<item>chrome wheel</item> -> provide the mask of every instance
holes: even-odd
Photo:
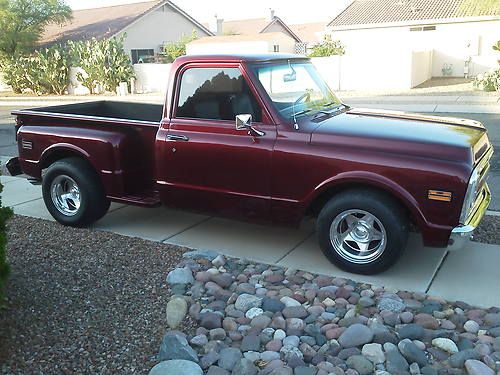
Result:
[[[73,216],[77,214],[81,204],[80,190],[74,179],[66,175],[59,175],[52,181],[50,190],[52,202],[59,212],[66,216]]]
[[[382,255],[386,247],[387,236],[386,231],[380,220],[372,214],[366,211],[358,209],[352,209],[343,212],[336,216],[330,227],[330,241],[336,253],[344,259],[352,263],[359,264],[365,264],[373,262]]]

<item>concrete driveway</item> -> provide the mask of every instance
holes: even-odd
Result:
[[[324,274],[346,277],[358,281],[381,285],[395,289],[425,292],[452,300],[462,300],[478,306],[500,306],[500,273],[497,268],[500,263],[500,246],[470,243],[467,249],[460,252],[448,253],[443,249],[423,248],[419,235],[412,235],[408,247],[400,260],[393,268],[382,274],[374,276],[365,276],[350,274],[340,270],[328,262],[316,244],[313,223],[307,222],[299,229],[293,229],[256,225],[162,208],[149,209],[113,204],[108,214],[93,226],[99,230],[109,231],[127,236],[136,237],[198,249],[207,249],[216,251],[232,256]],[[40,187],[30,185],[25,179],[4,176],[0,178],[5,187],[2,196],[3,204],[12,207],[17,214],[45,219],[53,220],[45,208],[41,195]]]

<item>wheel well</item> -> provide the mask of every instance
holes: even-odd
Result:
[[[45,169],[47,168],[55,162],[66,158],[74,157],[81,158],[81,159],[86,160],[86,158],[81,154],[75,151],[66,149],[58,149],[53,151],[43,159],[41,165],[41,169]]]
[[[400,205],[405,212],[409,218],[412,226],[416,226],[416,221],[406,203],[386,190],[369,184],[357,183],[346,183],[327,189],[315,198],[306,211],[306,215],[309,216],[317,217],[324,206],[331,198],[340,193],[348,190],[355,189],[366,189],[378,192],[385,195]]]

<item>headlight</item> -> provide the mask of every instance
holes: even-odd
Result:
[[[479,174],[477,168],[475,168],[470,178],[466,194],[464,200],[460,217],[460,223],[464,225],[466,221],[474,204],[476,198],[477,192],[477,187],[479,178]]]

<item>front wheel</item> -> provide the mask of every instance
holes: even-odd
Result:
[[[327,203],[318,216],[317,225],[317,234],[320,247],[329,260],[346,271],[361,274],[375,274],[386,270],[396,262],[406,247],[408,235],[408,216],[398,203],[384,193],[367,189],[353,189],[338,194]]]
[[[84,160],[79,158],[67,158],[56,162],[51,165],[44,176],[42,186],[43,198],[46,206],[51,215],[60,223],[64,225],[78,227],[86,226],[100,219],[109,210],[110,202],[106,197],[102,184],[97,174],[90,164]]]

